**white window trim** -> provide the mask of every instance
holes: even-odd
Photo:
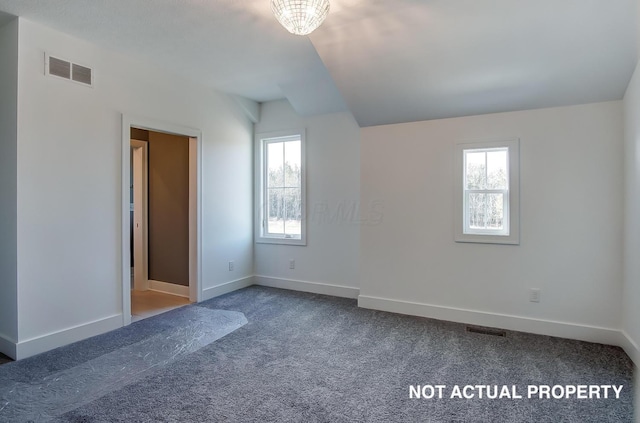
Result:
[[[296,129],[291,130],[257,133],[255,135],[255,186],[254,184],[256,210],[255,208],[255,243],[306,246],[306,134],[305,129]],[[267,205],[265,199],[266,170],[264,152],[266,143],[281,138],[285,139],[293,137],[300,137],[301,143],[301,235],[300,239],[280,237],[270,235],[265,237],[264,226]]]
[[[519,152],[520,142],[519,137],[501,140],[469,140],[456,142],[454,152],[455,175],[454,179],[455,185],[454,189],[455,201],[454,237],[456,242],[475,243],[520,245],[520,203],[519,199],[520,193],[520,169]],[[466,224],[464,207],[465,201],[464,177],[465,167],[463,151],[467,149],[485,149],[508,148],[509,183],[508,198],[505,198],[505,225],[508,229],[508,235],[497,235],[493,230],[477,230],[472,233],[464,233]]]

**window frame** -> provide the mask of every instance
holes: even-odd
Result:
[[[306,133],[305,129],[290,130],[256,133],[255,138],[255,196],[256,206],[255,221],[255,243],[290,245],[306,246]],[[285,234],[281,236],[266,233],[266,220],[268,204],[266,200],[268,187],[266,146],[270,143],[279,142],[284,142],[292,138],[299,138],[301,143],[300,189],[301,193],[301,233],[300,238],[287,238]]]
[[[456,242],[519,245],[520,241],[520,209],[519,205],[520,185],[520,170],[519,157],[520,141],[518,137],[498,140],[472,140],[456,141],[454,161],[455,165],[455,187],[454,191],[455,199],[455,219],[454,238]],[[505,190],[500,189],[470,190],[465,188],[466,174],[466,156],[465,151],[470,150],[490,151],[507,148],[508,184],[505,197]],[[483,229],[470,229],[468,223],[467,196],[474,191],[485,193],[503,193],[504,230]]]

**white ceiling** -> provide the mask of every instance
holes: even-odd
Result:
[[[392,123],[621,99],[636,62],[636,0],[331,0],[331,12],[324,25],[308,38],[289,35],[276,21],[266,0],[0,0],[0,11],[27,18],[114,50],[134,55],[221,90],[259,101],[287,98],[298,112],[306,116],[349,109],[361,126]]]
[[[369,0],[366,7],[354,5],[334,15],[311,39],[359,124],[363,126],[536,108],[621,99],[636,64],[636,0],[405,0],[400,1]]]

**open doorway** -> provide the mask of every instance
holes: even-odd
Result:
[[[123,271],[122,292],[124,325],[201,299],[200,273],[200,242],[198,237],[200,224],[200,135],[199,131],[123,116],[123,206],[126,198],[126,205],[123,209]]]
[[[132,321],[141,320],[190,303],[189,298],[189,137],[131,127],[131,200],[131,263],[132,269],[131,309]]]

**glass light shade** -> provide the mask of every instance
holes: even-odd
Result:
[[[298,35],[308,35],[321,25],[328,14],[330,6],[329,0],[271,0],[271,8],[275,16],[282,26],[287,29],[290,33]]]

